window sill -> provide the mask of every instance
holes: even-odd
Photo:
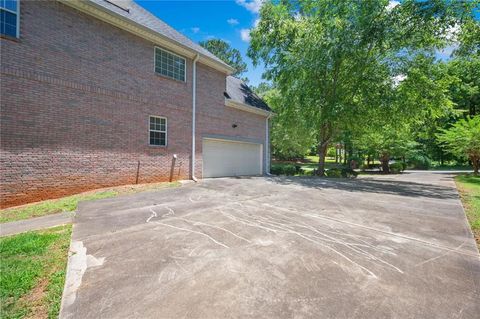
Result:
[[[14,42],[20,43],[20,39],[19,38],[6,35],[0,34],[0,38],[3,39],[8,40]]]

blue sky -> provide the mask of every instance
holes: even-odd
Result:
[[[249,84],[256,86],[262,81],[261,76],[263,69],[262,67],[254,68],[250,59],[245,55],[248,48],[248,29],[252,27],[258,17],[258,10],[260,6],[260,0],[231,0],[203,1],[160,1],[136,0],[136,2],[155,15],[194,41],[197,42],[211,38],[219,38],[229,42],[232,47],[239,49],[248,65],[248,72],[245,74],[250,80]]]
[[[242,54],[244,59],[248,66],[248,71],[245,75],[250,80],[249,84],[255,86],[262,82],[261,76],[263,71],[263,66],[253,67],[251,60],[246,55],[248,44],[248,30],[255,25],[262,0],[193,0],[189,1],[181,0],[134,0],[146,9],[191,39],[196,42],[207,40],[211,38],[219,38],[225,40],[233,47],[239,49]],[[437,52],[437,58],[443,60],[448,60],[452,51],[456,48],[454,44],[442,50]],[[400,4],[401,1],[391,0],[389,5],[393,7]],[[475,14],[480,16],[480,11]]]

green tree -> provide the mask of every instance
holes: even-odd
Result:
[[[473,117],[467,117],[466,119],[462,119],[457,122],[449,129],[444,129],[437,135],[438,139],[445,146],[445,150],[456,156],[461,157],[468,158],[472,164],[475,176],[479,174],[480,162],[480,116],[475,116]]]
[[[325,157],[328,146],[338,133],[353,125],[368,124],[370,120],[367,116],[392,116],[391,112],[401,109],[389,105],[398,76],[405,74],[413,61],[418,61],[417,56],[433,56],[435,48],[446,46],[448,30],[471,11],[467,4],[458,2],[406,0],[392,10],[388,0],[374,1],[340,0],[305,0],[293,1],[268,2],[261,8],[259,25],[251,32],[251,45],[248,53],[256,65],[262,60],[266,67],[265,78],[274,82],[284,98],[290,102],[285,105],[293,113],[302,118],[314,133],[319,155],[319,174],[324,175]],[[411,112],[406,116],[411,119],[424,114],[425,106],[409,98],[407,109]],[[422,63],[432,63],[432,60],[424,59]]]
[[[210,39],[208,40],[199,42],[200,45],[206,49],[226,63],[236,69],[234,76],[239,76],[243,74],[247,71],[247,65],[243,60],[241,54],[239,50],[231,47],[229,43],[220,39]]]
[[[389,163],[392,158],[404,158],[407,153],[410,149],[412,145],[412,139],[410,127],[406,126],[400,127],[396,125],[385,124],[381,129],[370,129],[359,134],[354,141],[354,143],[358,149],[367,154],[372,154],[379,159],[382,168],[382,172],[386,174],[390,172]]]
[[[445,64],[446,71],[450,79],[450,84],[449,88],[452,101],[456,104],[456,108],[465,114],[472,116],[480,114],[480,52],[479,55],[461,56],[451,60]]]
[[[260,94],[274,112],[274,115],[271,119],[270,136],[273,156],[278,159],[282,159],[289,160],[303,157],[309,150],[314,142],[314,137],[309,127],[306,122],[304,117],[297,113],[298,108],[285,107],[289,104],[289,101],[284,99],[278,90],[272,88],[264,91]],[[262,87],[266,90],[266,85]]]

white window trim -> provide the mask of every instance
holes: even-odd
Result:
[[[15,11],[5,8],[1,7],[3,8],[0,9],[5,11],[16,15],[16,38],[19,38],[20,36],[20,0],[17,0],[17,10]]]
[[[163,77],[164,77],[180,82],[186,83],[187,81],[187,61],[184,57],[177,54],[173,52],[158,46],[154,46],[154,66],[153,64],[155,74],[157,74]],[[184,71],[184,80],[179,80],[172,77],[167,76],[160,73],[156,72],[156,50],[158,49],[167,52],[183,60],[185,64]]]
[[[166,117],[159,116],[153,115],[149,115],[148,120],[148,145],[154,147],[167,147],[168,145],[168,118]],[[165,133],[165,145],[159,145],[151,144],[150,141],[150,133],[151,131],[163,133]],[[152,117],[154,118],[165,119],[165,131],[155,130],[150,129],[150,118]]]

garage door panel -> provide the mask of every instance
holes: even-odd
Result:
[[[262,173],[262,148],[261,144],[249,143],[223,140],[203,139],[203,177],[241,176],[242,175],[258,175]]]

